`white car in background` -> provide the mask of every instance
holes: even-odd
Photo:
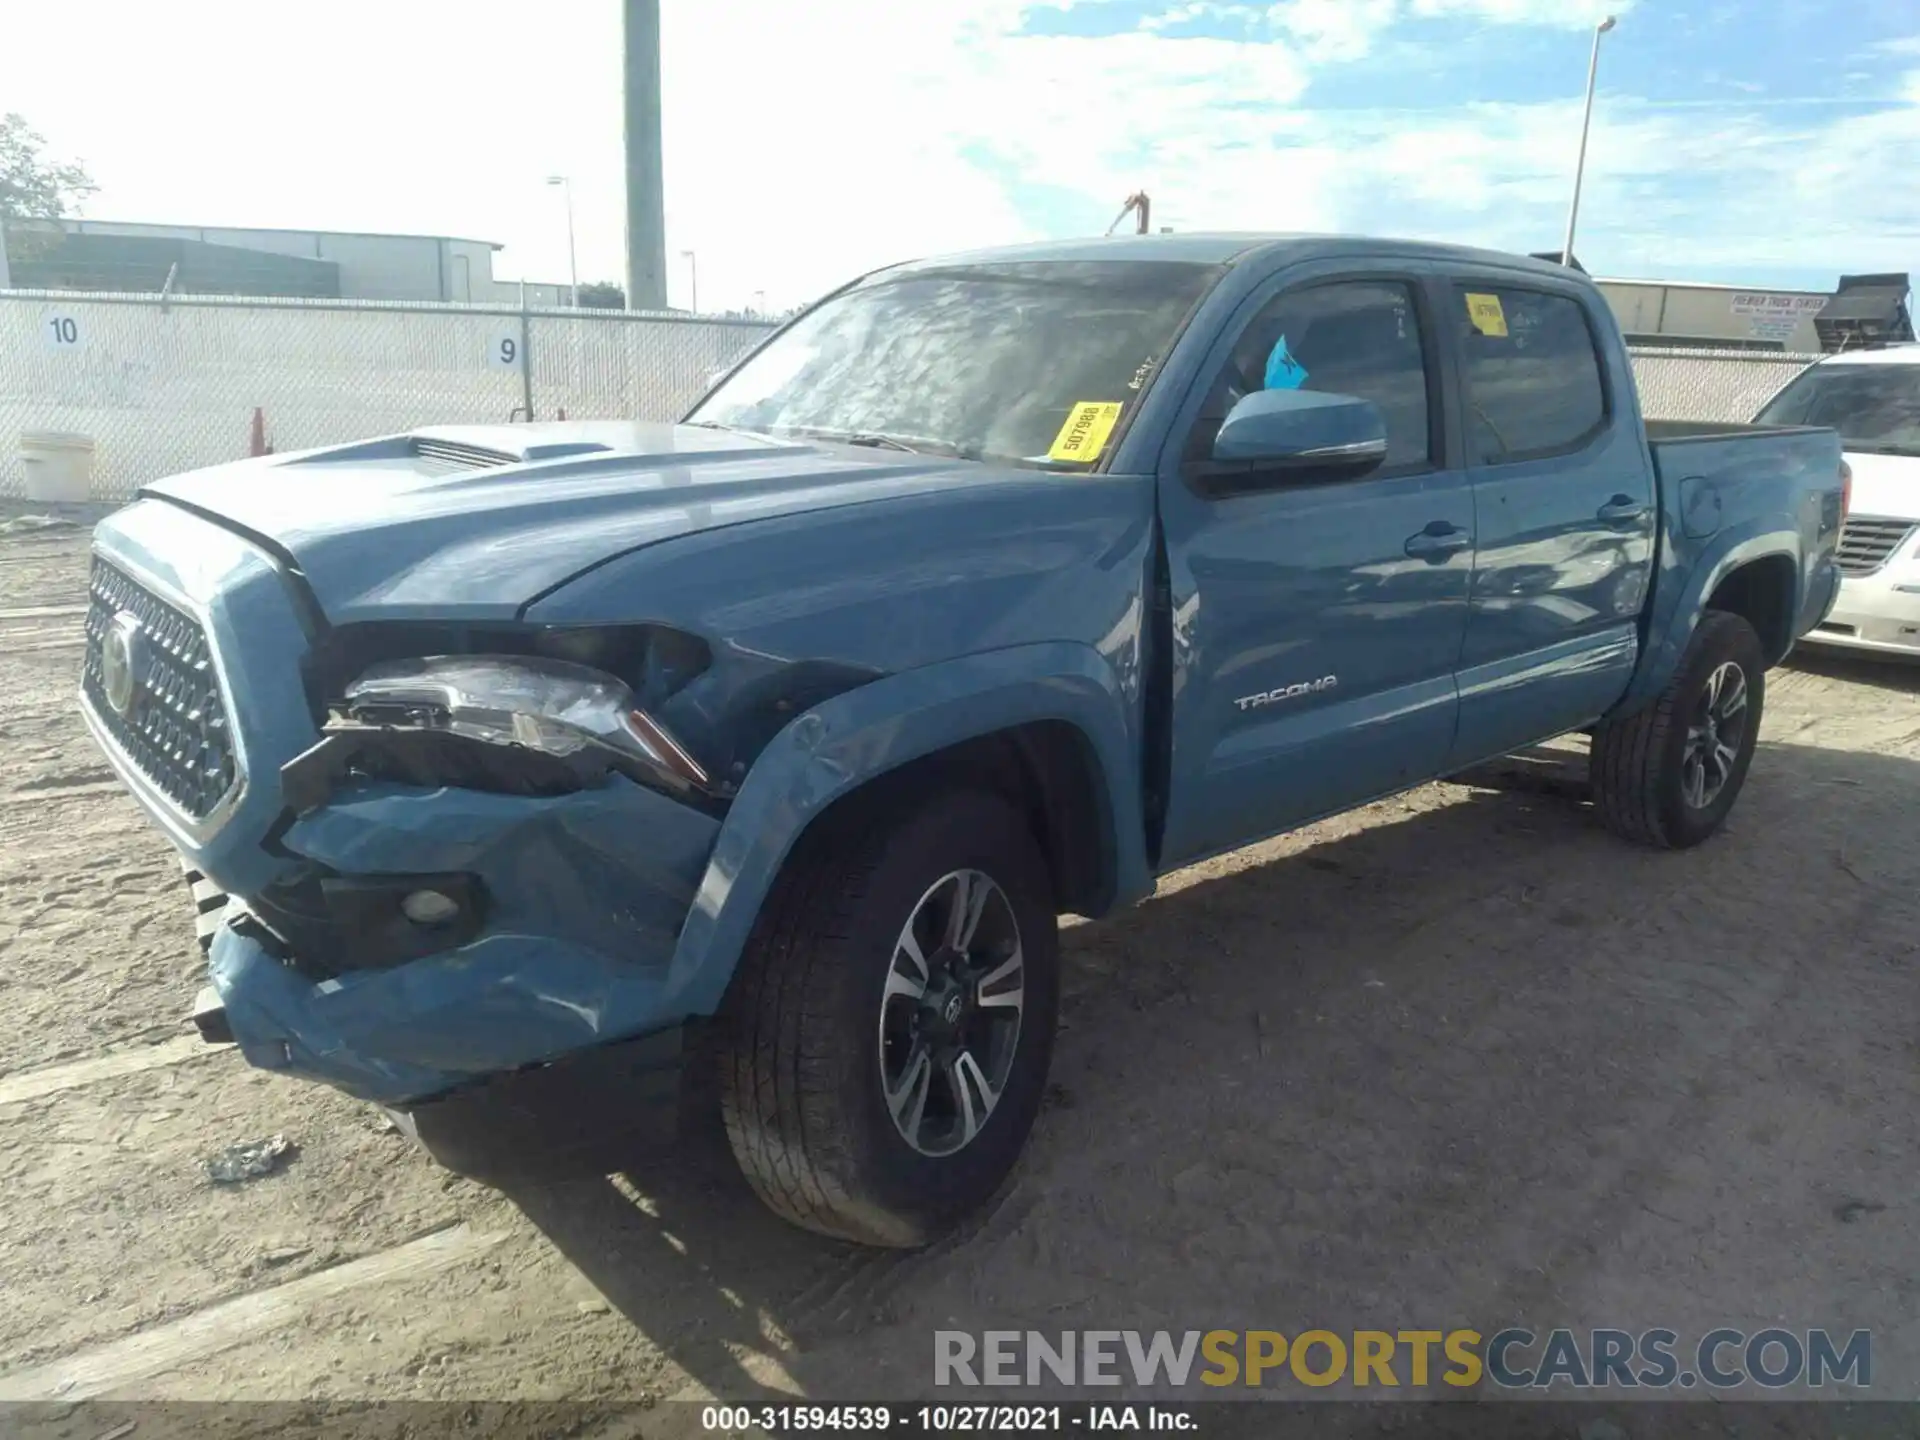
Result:
[[[1843,584],[1829,616],[1800,642],[1893,656],[1920,657],[1920,343],[1832,356],[1803,371],[1760,410],[1756,423],[1830,426],[1839,431],[1852,476],[1851,502],[1838,553]]]

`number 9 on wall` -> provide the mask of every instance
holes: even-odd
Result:
[[[518,333],[499,332],[488,341],[488,361],[495,368],[512,369],[520,368],[522,357],[522,342]]]

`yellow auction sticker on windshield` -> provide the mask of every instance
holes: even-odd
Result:
[[[1079,402],[1072,407],[1048,454],[1050,460],[1065,462],[1090,462],[1098,458],[1117,423],[1124,405],[1118,402]]]
[[[1503,338],[1508,336],[1508,328],[1500,298],[1495,294],[1475,293],[1468,292],[1466,296],[1470,323],[1481,333],[1490,337]]]

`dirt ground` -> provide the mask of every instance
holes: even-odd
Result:
[[[1726,834],[1685,855],[1644,854],[1614,841],[1559,781],[1524,766],[1421,790],[1172,877],[1154,901],[1113,922],[1067,932],[1064,1024],[1050,1099],[1017,1182],[968,1232],[920,1255],[875,1254],[812,1239],[766,1216],[740,1187],[671,1168],[501,1194],[439,1172],[365,1104],[249,1069],[234,1052],[201,1046],[183,1019],[200,980],[188,902],[169,848],[113,784],[74,710],[86,565],[84,530],[0,534],[0,1014],[0,1233],[0,1397],[619,1399],[785,1391],[833,1398],[929,1395],[935,1328],[1395,1328],[1821,1326],[1873,1331],[1875,1394],[1920,1398],[1920,1229],[1915,1226],[1920,924],[1920,669],[1800,660],[1770,676],[1762,750]],[[212,1186],[202,1160],[227,1145],[281,1133],[299,1150],[279,1172],[242,1186]]]

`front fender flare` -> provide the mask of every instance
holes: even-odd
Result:
[[[1672,679],[1710,599],[1725,578],[1741,566],[1776,556],[1793,562],[1794,588],[1788,614],[1798,616],[1804,603],[1805,576],[1797,555],[1802,542],[1799,531],[1785,520],[1768,517],[1715,534],[1693,556],[1684,573],[1663,576],[1664,585],[1657,586],[1642,664],[1613,714],[1632,713],[1657,698]]]
[[[1075,725],[1090,745],[1105,788],[1116,907],[1144,898],[1153,888],[1143,835],[1138,743],[1133,706],[1109,663],[1090,646],[1061,642],[1011,647],[895,674],[830,699],[793,719],[768,745],[749,772],[722,825],[672,958],[664,997],[680,1014],[711,1014],[718,1008],[772,882],[807,825],[843,795],[911,761],[993,732],[1044,720]]]

